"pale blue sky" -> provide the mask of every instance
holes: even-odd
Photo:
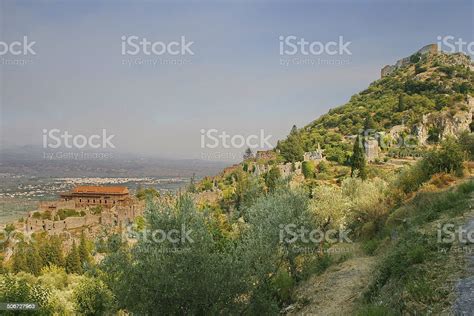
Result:
[[[16,145],[41,145],[42,130],[56,128],[79,134],[92,134],[104,129],[115,135],[117,151],[154,155],[171,158],[201,158],[203,151],[200,147],[200,130],[214,128],[232,134],[257,134],[261,128],[273,136],[274,143],[287,134],[293,124],[303,126],[331,108],[345,103],[351,95],[363,89],[379,77],[381,67],[409,55],[426,44],[436,42],[437,36],[451,36],[473,42],[473,1],[211,1],[0,1],[0,41],[9,42],[19,40],[26,36],[35,43],[35,56],[26,56],[32,62],[26,65],[0,65],[2,145],[6,147]],[[121,56],[121,39],[123,35],[145,37],[154,41],[175,41],[184,36],[193,43],[194,54],[187,65],[127,66],[121,63],[132,56]],[[312,41],[336,41],[340,35],[350,42],[351,56],[315,56],[326,60],[343,59],[350,61],[348,65],[280,66],[279,36],[294,35]],[[2,55],[7,59],[21,59],[25,56]],[[229,151],[218,147],[217,152]],[[235,154],[244,150],[230,150]]]

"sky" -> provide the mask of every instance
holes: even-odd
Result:
[[[176,159],[196,159],[238,161],[248,144],[252,144],[254,151],[272,146],[287,135],[293,125],[304,126],[332,108],[343,104],[379,77],[381,68],[413,53],[423,46],[449,36],[469,43],[473,41],[473,1],[252,1],[48,1],[44,0],[22,1],[0,0],[0,145],[2,150],[17,146],[45,146],[44,135],[54,130],[76,136],[103,135],[103,129],[110,136],[116,152]],[[281,54],[281,44],[287,53],[293,48],[281,42],[292,36],[316,45],[342,41],[347,50],[332,56],[332,49],[307,55],[299,47],[294,55]],[[146,39],[152,43],[158,42],[154,53],[141,47],[136,55],[131,54],[135,48],[127,43],[131,38]],[[16,49],[5,51],[5,47],[16,41],[23,43],[26,37],[32,51],[15,55]],[[234,143],[215,141],[214,137],[224,133],[234,138]],[[179,42],[163,54],[159,48],[172,42]],[[239,140],[253,137],[253,141],[242,144]],[[179,49],[183,39],[189,50]],[[55,141],[48,135],[48,145]]]

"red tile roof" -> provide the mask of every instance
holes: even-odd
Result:
[[[128,194],[129,192],[128,188],[127,187],[119,186],[79,186],[74,188],[71,192],[71,194],[82,194],[86,193],[93,194]]]

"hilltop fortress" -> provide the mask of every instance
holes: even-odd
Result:
[[[388,65],[384,66],[381,70],[381,78],[391,74],[392,73],[396,70],[409,64],[411,56],[410,57],[406,57],[399,60],[393,65]],[[433,53],[433,54],[438,52],[438,46],[435,44],[430,44],[423,47],[412,55],[412,56],[417,54],[421,55]]]

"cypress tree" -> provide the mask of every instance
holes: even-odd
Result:
[[[296,126],[294,125],[286,141],[279,143],[277,148],[279,149],[281,154],[287,162],[295,162],[303,160],[304,152],[303,145],[299,134]]]
[[[364,128],[366,131],[369,130],[375,129],[375,123],[371,115],[369,113],[366,117],[364,124]]]
[[[12,256],[12,268],[14,273],[17,273],[21,271],[28,271],[27,254],[27,247],[26,242],[22,241],[18,243],[16,248]]]
[[[40,247],[41,253],[42,258],[45,265],[55,265],[59,267],[64,267],[65,263],[64,255],[62,249],[62,244],[61,239],[57,236],[51,236],[48,240],[44,240]]]
[[[281,173],[279,168],[275,166],[273,166],[266,174],[264,180],[269,192],[273,192],[276,189],[278,181],[281,177]]]
[[[403,98],[403,96],[401,93],[398,98],[398,109],[397,107],[398,112],[401,112],[405,110],[405,106]]]
[[[43,266],[42,258],[41,257],[38,250],[38,247],[34,245],[30,245],[28,250],[27,257],[28,272],[37,276],[39,275]]]
[[[78,250],[80,258],[81,263],[84,264],[84,263],[89,264],[91,263],[91,256],[87,246],[87,244],[84,233],[81,234],[80,242]]]
[[[362,178],[364,181],[367,177],[366,164],[364,149],[362,142],[362,139],[360,135],[358,135],[355,141],[353,149],[353,153],[351,161],[351,176],[354,176],[354,173],[357,169],[358,173],[358,176]]]
[[[73,241],[73,244],[71,250],[68,255],[66,259],[66,269],[67,273],[74,273],[81,274],[82,272],[82,268],[80,259],[79,252],[76,246],[75,241]]]
[[[253,153],[250,147],[248,147],[245,152],[243,156],[244,161],[245,160],[253,158]]]

